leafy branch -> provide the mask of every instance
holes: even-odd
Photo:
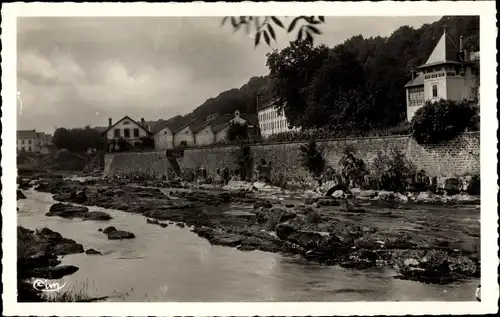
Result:
[[[295,30],[297,30],[296,40],[299,41],[304,40],[313,43],[315,36],[322,34],[321,30],[316,26],[325,23],[325,18],[322,16],[302,16],[294,17],[286,27],[281,18],[274,16],[244,16],[236,17],[223,17],[222,22],[223,27],[229,20],[235,32],[240,30],[243,26],[245,28],[247,33],[255,32],[255,45],[256,47],[262,42],[262,38],[269,47],[271,43],[271,39],[276,42],[276,35],[275,28],[283,28],[287,33],[291,33]]]

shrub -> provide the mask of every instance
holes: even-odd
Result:
[[[247,144],[241,144],[239,150],[236,155],[236,163],[239,168],[239,174],[242,181],[246,180],[252,177],[253,165],[253,159],[250,146]]]
[[[393,191],[404,192],[407,188],[411,181],[412,176],[416,174],[414,165],[408,160],[403,152],[393,147],[388,155],[379,151],[373,163],[373,175],[376,181],[378,189]]]
[[[480,175],[478,174],[475,175],[474,174],[469,182],[467,189],[467,193],[471,195],[480,195]]]
[[[320,184],[322,184],[321,177],[326,165],[326,162],[323,156],[323,150],[319,149],[315,140],[311,139],[308,143],[300,146],[302,164],[315,178]]]
[[[249,135],[249,131],[248,126],[247,124],[231,123],[227,132],[227,140],[231,142],[237,141],[236,142],[248,139]]]
[[[433,103],[429,101],[421,108],[417,110],[411,122],[413,133],[413,138],[420,144],[437,144],[441,142],[450,140],[466,130],[471,124],[472,119],[477,112],[477,108],[473,106],[467,101],[457,102],[449,100],[442,100]]]
[[[343,151],[343,155],[339,161],[339,164],[342,168],[341,173],[342,181],[346,186],[360,187],[365,185],[365,176],[368,175],[368,171],[366,167],[365,162],[361,159],[355,156],[356,151],[354,147],[350,146],[346,146]]]

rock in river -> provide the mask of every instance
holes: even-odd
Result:
[[[73,205],[60,203],[56,203],[50,207],[49,212],[45,214],[47,215],[45,216],[57,216],[65,218],[81,218],[87,213],[89,209],[86,207],[75,206]]]
[[[39,278],[52,279],[60,279],[65,276],[70,275],[76,272],[79,268],[75,266],[71,265],[62,265],[64,266],[49,267],[37,268],[32,271],[33,275],[33,277]]]
[[[24,199],[26,199],[27,198],[21,190],[17,190],[17,200]]]
[[[129,239],[135,238],[135,236],[133,233],[125,231],[117,230],[107,233],[109,241],[110,240],[114,240]]]
[[[104,212],[96,211],[92,211],[84,214],[83,219],[84,220],[99,220],[104,221],[111,220],[112,218],[110,215]]]
[[[113,232],[118,230],[113,226],[108,226],[110,227],[107,227],[103,230],[101,231],[106,234]]]
[[[84,252],[88,255],[102,255],[102,253],[94,249],[89,249]]]

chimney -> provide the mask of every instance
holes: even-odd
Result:
[[[463,50],[463,36],[460,36],[459,47],[460,52],[464,51]]]
[[[140,118],[142,119],[140,120],[142,125],[144,125],[145,121],[144,118]]]
[[[412,80],[415,79],[415,71],[413,70],[411,70],[411,78]]]
[[[108,118],[108,126],[111,127],[112,125],[112,118]]]

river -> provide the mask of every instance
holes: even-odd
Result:
[[[31,229],[47,227],[83,245],[85,249],[92,248],[102,252],[102,257],[82,254],[64,256],[61,263],[74,265],[80,268],[78,272],[59,281],[66,284],[64,290],[86,293],[94,297],[109,296],[109,301],[236,301],[240,302],[265,301],[458,301],[474,301],[474,292],[479,280],[443,286],[425,284],[394,279],[395,271],[380,268],[360,271],[310,263],[299,258],[258,251],[245,252],[226,247],[213,246],[185,228],[170,225],[166,228],[146,223],[144,216],[95,207],[89,209],[108,212],[114,219],[109,222],[101,222],[63,219],[44,215],[55,201],[50,194],[28,190],[24,191],[28,198],[18,201],[18,225]],[[97,229],[112,225],[118,229],[133,232],[137,238],[129,240],[110,240]]]

